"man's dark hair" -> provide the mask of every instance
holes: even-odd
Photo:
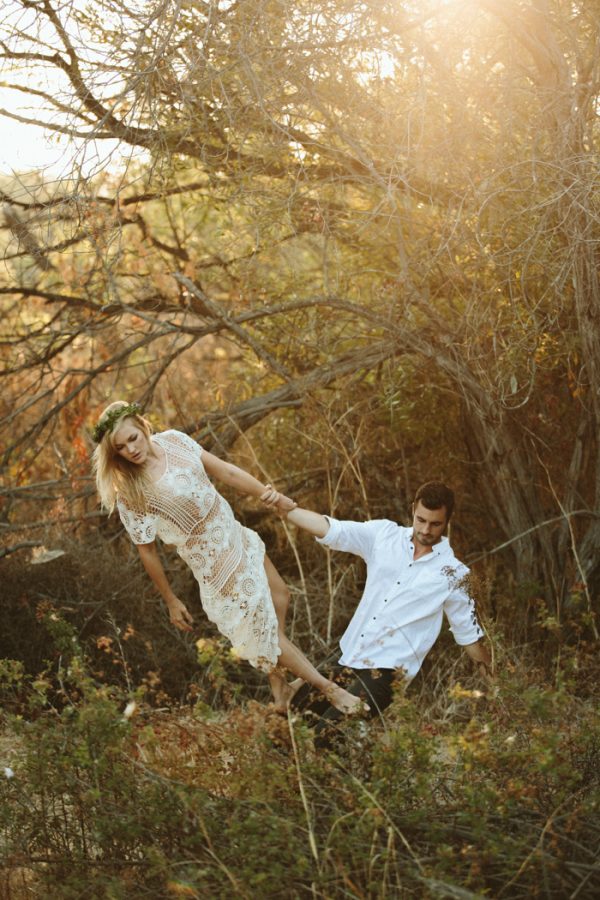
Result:
[[[415,509],[420,500],[427,509],[432,510],[445,507],[447,520],[448,522],[453,514],[455,500],[453,491],[441,481],[430,481],[419,487],[415,495],[414,504]]]

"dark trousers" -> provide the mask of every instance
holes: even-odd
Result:
[[[335,665],[326,673],[329,678],[342,686],[352,694],[361,697],[370,708],[365,718],[379,717],[393,699],[393,685],[396,669],[356,669]],[[335,741],[337,723],[348,717],[329,703],[323,695],[306,682],[297,692],[291,702],[291,708],[306,713],[308,722],[315,725],[315,746],[328,747]]]

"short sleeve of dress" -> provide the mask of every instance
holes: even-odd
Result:
[[[202,451],[202,447],[192,438],[186,433],[172,429],[161,433],[161,437],[167,441],[172,448],[181,448],[193,456],[201,457]]]
[[[133,543],[137,545],[146,544],[153,542],[156,536],[156,516],[148,513],[143,514],[134,512],[125,504],[123,500],[117,499],[117,507],[120,518]]]

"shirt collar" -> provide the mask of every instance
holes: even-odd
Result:
[[[434,558],[444,557],[450,555],[454,555],[447,536],[442,536],[441,540],[433,546],[431,552],[420,557],[418,561]],[[412,525],[405,528],[406,542],[408,546],[414,548],[414,544],[412,539],[413,531]]]

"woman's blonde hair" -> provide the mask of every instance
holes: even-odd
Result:
[[[98,493],[103,507],[111,513],[114,509],[118,495],[124,500],[128,507],[140,513],[146,512],[144,490],[149,484],[149,480],[142,467],[123,458],[115,449],[113,443],[113,435],[127,419],[131,419],[134,425],[142,431],[148,440],[153,432],[150,422],[137,411],[132,411],[132,406],[124,401],[115,401],[105,408],[99,418],[95,431],[99,435],[98,444],[92,457]]]

